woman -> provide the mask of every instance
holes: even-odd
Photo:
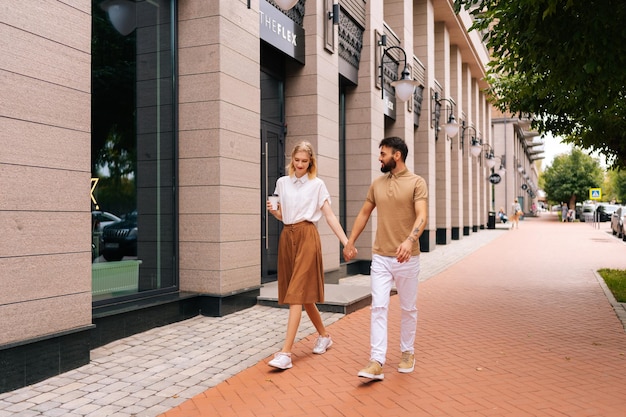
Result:
[[[324,301],[324,283],[321,244],[316,224],[323,215],[329,226],[344,246],[349,240],[330,206],[330,195],[323,181],[316,176],[317,170],[316,160],[311,144],[307,142],[301,142],[294,147],[288,167],[288,175],[277,179],[275,193],[279,198],[278,210],[273,210],[269,200],[266,208],[276,218],[285,224],[279,240],[278,257],[278,303],[290,305],[285,341],[282,350],[276,353],[268,365],[280,369],[288,369],[292,367],[291,352],[300,322],[303,307],[319,335],[312,352],[316,354],[323,354],[333,343],[331,337],[327,332],[315,303]]]
[[[521,206],[518,201],[518,199],[515,199],[513,204],[512,205],[512,214],[510,218],[512,225],[511,224],[511,229],[515,228],[519,228],[519,219],[523,214],[523,210],[522,212]]]

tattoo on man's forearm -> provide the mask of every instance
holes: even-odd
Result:
[[[424,224],[424,220],[422,219],[421,218],[420,222],[417,227],[413,230],[413,234],[416,235],[418,235],[419,234],[423,224]]]

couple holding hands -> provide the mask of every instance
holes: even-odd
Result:
[[[330,195],[323,181],[317,177],[316,157],[310,142],[300,142],[292,151],[287,175],[278,179],[274,194],[278,196],[278,205],[273,207],[268,199],[267,210],[284,224],[278,247],[278,303],[290,305],[284,346],[267,365],[280,369],[292,368],[291,352],[300,322],[303,307],[319,335],[312,352],[321,355],[334,343],[324,325],[315,303],[324,301],[324,282],[321,245],[316,223],[323,217],[343,246],[343,254],[346,262],[358,256],[355,242],[367,224],[373,209],[377,209],[377,232],[372,250],[371,273],[372,302],[371,307],[370,355],[369,363],[357,373],[359,377],[382,381],[387,347],[387,321],[391,287],[395,284],[401,305],[401,331],[400,340],[401,360],[398,366],[398,372],[407,373],[414,371],[414,345],[417,322],[417,291],[420,266],[419,257],[420,252],[419,239],[426,227],[428,192],[424,179],[408,170],[405,163],[409,148],[400,137],[391,137],[381,140],[379,159],[383,175],[375,179],[370,186],[365,201],[356,218],[349,239],[330,207]]]

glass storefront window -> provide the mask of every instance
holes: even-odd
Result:
[[[97,303],[150,291],[176,289],[176,256],[175,199],[174,190],[175,168],[174,53],[173,33],[175,33],[173,0],[93,0],[92,53],[92,264],[93,302]]]

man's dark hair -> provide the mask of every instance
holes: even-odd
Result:
[[[379,148],[384,146],[387,147],[392,148],[393,152],[399,151],[401,153],[402,161],[405,162],[408,154],[408,148],[405,142],[402,138],[398,137],[387,137],[382,140],[379,145]]]

